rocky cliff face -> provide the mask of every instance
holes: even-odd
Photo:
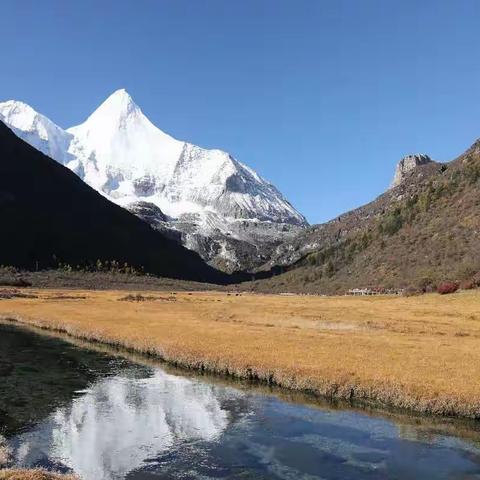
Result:
[[[428,155],[424,154],[412,154],[414,155],[409,155],[400,160],[396,168],[394,178],[391,184],[391,189],[401,184],[409,174],[418,167],[427,164],[432,163],[431,159]]]

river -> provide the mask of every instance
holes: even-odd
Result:
[[[480,479],[480,434],[478,424],[383,413],[376,413],[317,403],[304,397],[289,396],[279,392],[174,370],[157,362],[84,345],[10,325],[0,325],[0,433],[5,436],[13,452],[16,465],[28,467],[42,466],[65,472],[73,471],[85,480],[129,479],[133,480],[176,479],[356,479]]]

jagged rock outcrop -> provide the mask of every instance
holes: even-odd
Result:
[[[408,155],[401,159],[397,165],[396,168],[393,180],[391,184],[390,188],[394,188],[402,183],[406,177],[408,175],[415,169],[420,166],[428,164],[433,162],[429,156],[425,154],[411,154],[413,155]]]

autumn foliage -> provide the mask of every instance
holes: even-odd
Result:
[[[442,281],[444,282],[440,282],[437,288],[437,292],[440,294],[449,294],[453,293],[457,291],[460,285],[456,282],[450,281]]]

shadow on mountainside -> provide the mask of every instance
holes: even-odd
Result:
[[[55,268],[61,263],[76,266],[96,265],[97,260],[114,261],[119,265],[127,264],[158,276],[222,284],[232,281],[229,276],[207,265],[198,255],[164,236],[124,209],[112,203],[87,185],[72,172],[19,139],[10,129],[0,122],[0,214],[2,221],[2,233],[0,237],[0,264],[14,266],[29,270]]]

